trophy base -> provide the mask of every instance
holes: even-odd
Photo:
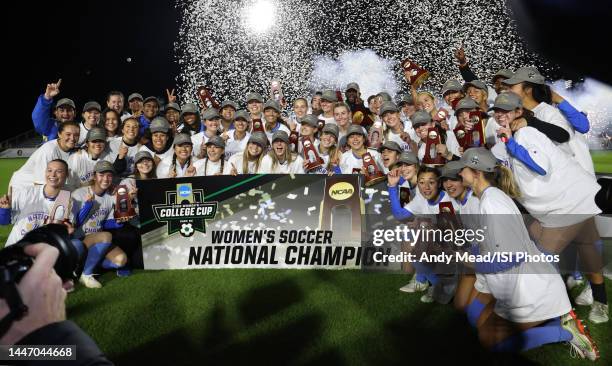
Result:
[[[386,178],[385,174],[381,176],[375,177],[369,179],[366,177],[365,185],[368,186],[376,185],[377,184],[384,181]]]
[[[323,165],[324,163],[324,162],[321,158],[320,161],[315,161],[317,162],[307,164],[306,166],[306,170],[310,171],[315,169]]]

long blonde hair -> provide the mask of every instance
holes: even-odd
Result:
[[[243,174],[248,174],[248,164],[252,159],[253,158],[248,151],[248,142],[247,144],[247,148],[244,149],[243,153],[242,170]],[[255,170],[256,173],[259,169],[260,165],[264,155],[264,151],[265,147],[262,147],[262,151],[256,159]]]
[[[520,190],[514,178],[512,171],[507,167],[501,164],[497,164],[494,172],[483,172],[484,178],[492,185],[498,188],[512,198],[520,198],[521,194]]]
[[[291,164],[297,157],[296,153],[291,152],[287,145],[284,155],[284,160],[288,163],[286,164]],[[272,159],[272,169],[273,171],[276,167],[276,166],[280,164],[280,162],[277,156],[272,149],[268,152],[268,156]]]

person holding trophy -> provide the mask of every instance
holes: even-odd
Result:
[[[270,174],[304,174],[303,164],[304,166],[303,158],[289,149],[289,137],[287,133],[279,130],[274,133],[272,137],[272,149],[263,158],[259,172]]]

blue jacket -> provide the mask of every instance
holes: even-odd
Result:
[[[50,140],[56,139],[58,135],[58,121],[51,117],[51,108],[54,100],[47,100],[42,93],[38,98],[37,102],[32,113],[32,118],[35,130],[38,133]]]

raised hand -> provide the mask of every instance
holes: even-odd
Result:
[[[52,99],[60,93],[60,87],[62,79],[61,78],[56,82],[58,83],[53,83],[47,84],[45,93],[44,95],[45,99],[50,100]]]
[[[388,186],[392,187],[396,186],[399,182],[400,178],[400,175],[399,168],[395,168],[388,173],[387,178]]]
[[[0,198],[0,208],[6,209],[10,209],[11,207],[11,202],[9,196],[5,194],[1,197]]]
[[[195,166],[191,164],[190,164],[185,173],[185,176],[190,177],[195,176],[196,170]]]
[[[231,175],[236,176],[238,174],[236,166],[235,167],[234,163],[231,163],[232,169],[231,167],[230,174]]]
[[[467,64],[467,60],[465,54],[463,42],[462,42],[461,46],[455,51],[454,55],[457,60],[458,61],[460,66],[463,66]]]
[[[175,89],[172,89],[171,91],[168,89],[166,89],[167,96],[168,102],[168,103],[172,103],[176,102],[177,97],[174,95]]]
[[[122,141],[120,148],[119,147],[118,158],[120,159],[124,159],[128,152],[128,147]]]

